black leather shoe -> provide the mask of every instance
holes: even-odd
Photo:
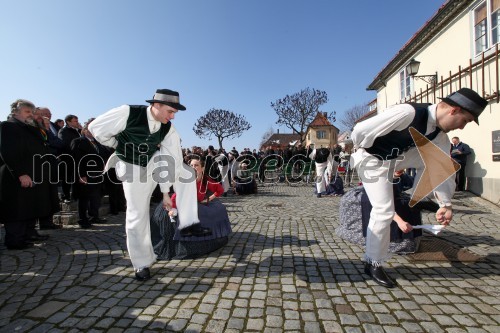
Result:
[[[318,193],[317,196],[317,198],[321,198],[322,197],[321,193]]]
[[[191,236],[199,237],[212,235],[212,233],[211,229],[202,227],[199,223],[198,223],[183,229],[179,231],[182,237],[193,237]]]
[[[394,288],[396,285],[395,281],[392,280],[387,274],[382,266],[374,266],[368,263],[365,264],[365,268],[364,270],[367,275],[371,276],[374,281],[380,285],[381,285],[388,288]]]
[[[135,271],[135,276],[136,280],[140,281],[144,281],[150,279],[151,277],[149,268],[146,267],[146,268],[139,269]]]

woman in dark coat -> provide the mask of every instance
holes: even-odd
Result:
[[[36,219],[47,216],[59,210],[59,204],[57,196],[50,185],[51,171],[49,159],[56,156],[49,156],[44,131],[37,127],[33,117],[34,104],[26,100],[18,100],[11,104],[11,119],[0,124],[0,218],[5,227],[6,232],[5,243],[8,249],[23,249],[31,246],[30,240],[36,240],[41,236],[35,231]]]

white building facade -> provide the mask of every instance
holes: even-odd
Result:
[[[463,87],[472,88],[490,102],[479,119],[479,126],[474,123],[467,125],[465,129],[448,133],[449,137],[457,136],[473,150],[467,161],[466,173],[468,190],[498,205],[500,201],[500,66],[499,48],[500,38],[500,0],[483,0],[479,1],[447,0],[438,11],[403,47],[397,54],[380,72],[369,86],[368,90],[377,90],[377,111],[381,112],[390,105],[407,102],[419,102],[438,103],[439,99]],[[407,65],[420,63],[416,75]]]

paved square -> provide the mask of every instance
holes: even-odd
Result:
[[[137,332],[160,331],[201,332],[435,332],[500,332],[500,209],[468,193],[459,193],[454,200],[455,220],[439,237],[483,256],[485,261],[473,263],[447,262],[410,262],[406,256],[395,256],[388,262],[388,272],[397,280],[399,287],[390,290],[377,285],[363,273],[363,249],[340,239],[335,233],[338,222],[339,197],[315,198],[311,186],[288,186],[280,184],[259,187],[259,194],[250,196],[231,196],[222,199],[228,208],[233,229],[228,245],[218,251],[196,260],[159,261],[152,267],[153,279],[142,283],[135,281],[125,245],[124,214],[108,217],[108,223],[85,230],[71,226],[61,230],[50,231],[51,238],[45,243],[25,251],[8,251],[2,246],[0,254],[0,332]],[[424,214],[424,223],[433,223],[433,214]]]

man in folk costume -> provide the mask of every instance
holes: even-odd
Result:
[[[178,92],[166,89],[158,89],[152,99],[147,101],[151,106],[137,105],[125,105],[112,109],[98,117],[88,126],[95,139],[102,144],[116,149],[107,164],[105,171],[114,166],[118,177],[122,181],[127,204],[126,221],[127,247],[135,272],[136,279],[142,281],[150,278],[150,266],[155,262],[156,258],[151,241],[150,228],[150,198],[158,183],[163,196],[163,206],[168,210],[173,206],[168,193],[172,184],[177,194],[178,221],[181,234],[199,236],[210,235],[212,230],[200,227],[198,216],[196,187],[194,173],[190,168],[184,166],[179,134],[170,122],[178,111],[187,109],[180,104]]]
[[[326,187],[329,182],[330,175],[332,174],[333,164],[337,164],[334,160],[328,148],[321,147],[317,149],[315,147],[312,151],[309,156],[310,159],[315,161],[316,173],[316,183],[317,197],[321,199],[321,194],[326,191]]]
[[[488,102],[471,89],[462,88],[444,98],[437,104],[398,104],[375,116],[359,123],[355,126],[351,136],[356,152],[351,155],[351,165],[356,167],[372,206],[366,240],[365,271],[376,283],[389,288],[395,287],[396,283],[387,275],[382,265],[389,257],[388,252],[390,240],[390,226],[395,214],[393,188],[393,172],[400,169],[417,168],[414,184],[418,184],[425,168],[433,169],[442,162],[438,159],[434,159],[426,166],[411,135],[410,128],[414,128],[441,150],[445,155],[449,154],[450,145],[447,132],[457,129],[462,129],[470,122],[475,121],[478,125],[478,119]],[[455,188],[455,179],[450,177],[433,189],[434,195],[440,207],[436,214],[436,221],[447,226],[451,221],[453,215],[451,201]]]
[[[227,193],[230,187],[230,181],[228,172],[229,168],[229,160],[227,156],[220,150],[218,155],[215,157],[215,161],[217,162],[219,170],[221,177],[221,183],[223,187],[224,191],[224,192],[223,196],[227,196]]]

